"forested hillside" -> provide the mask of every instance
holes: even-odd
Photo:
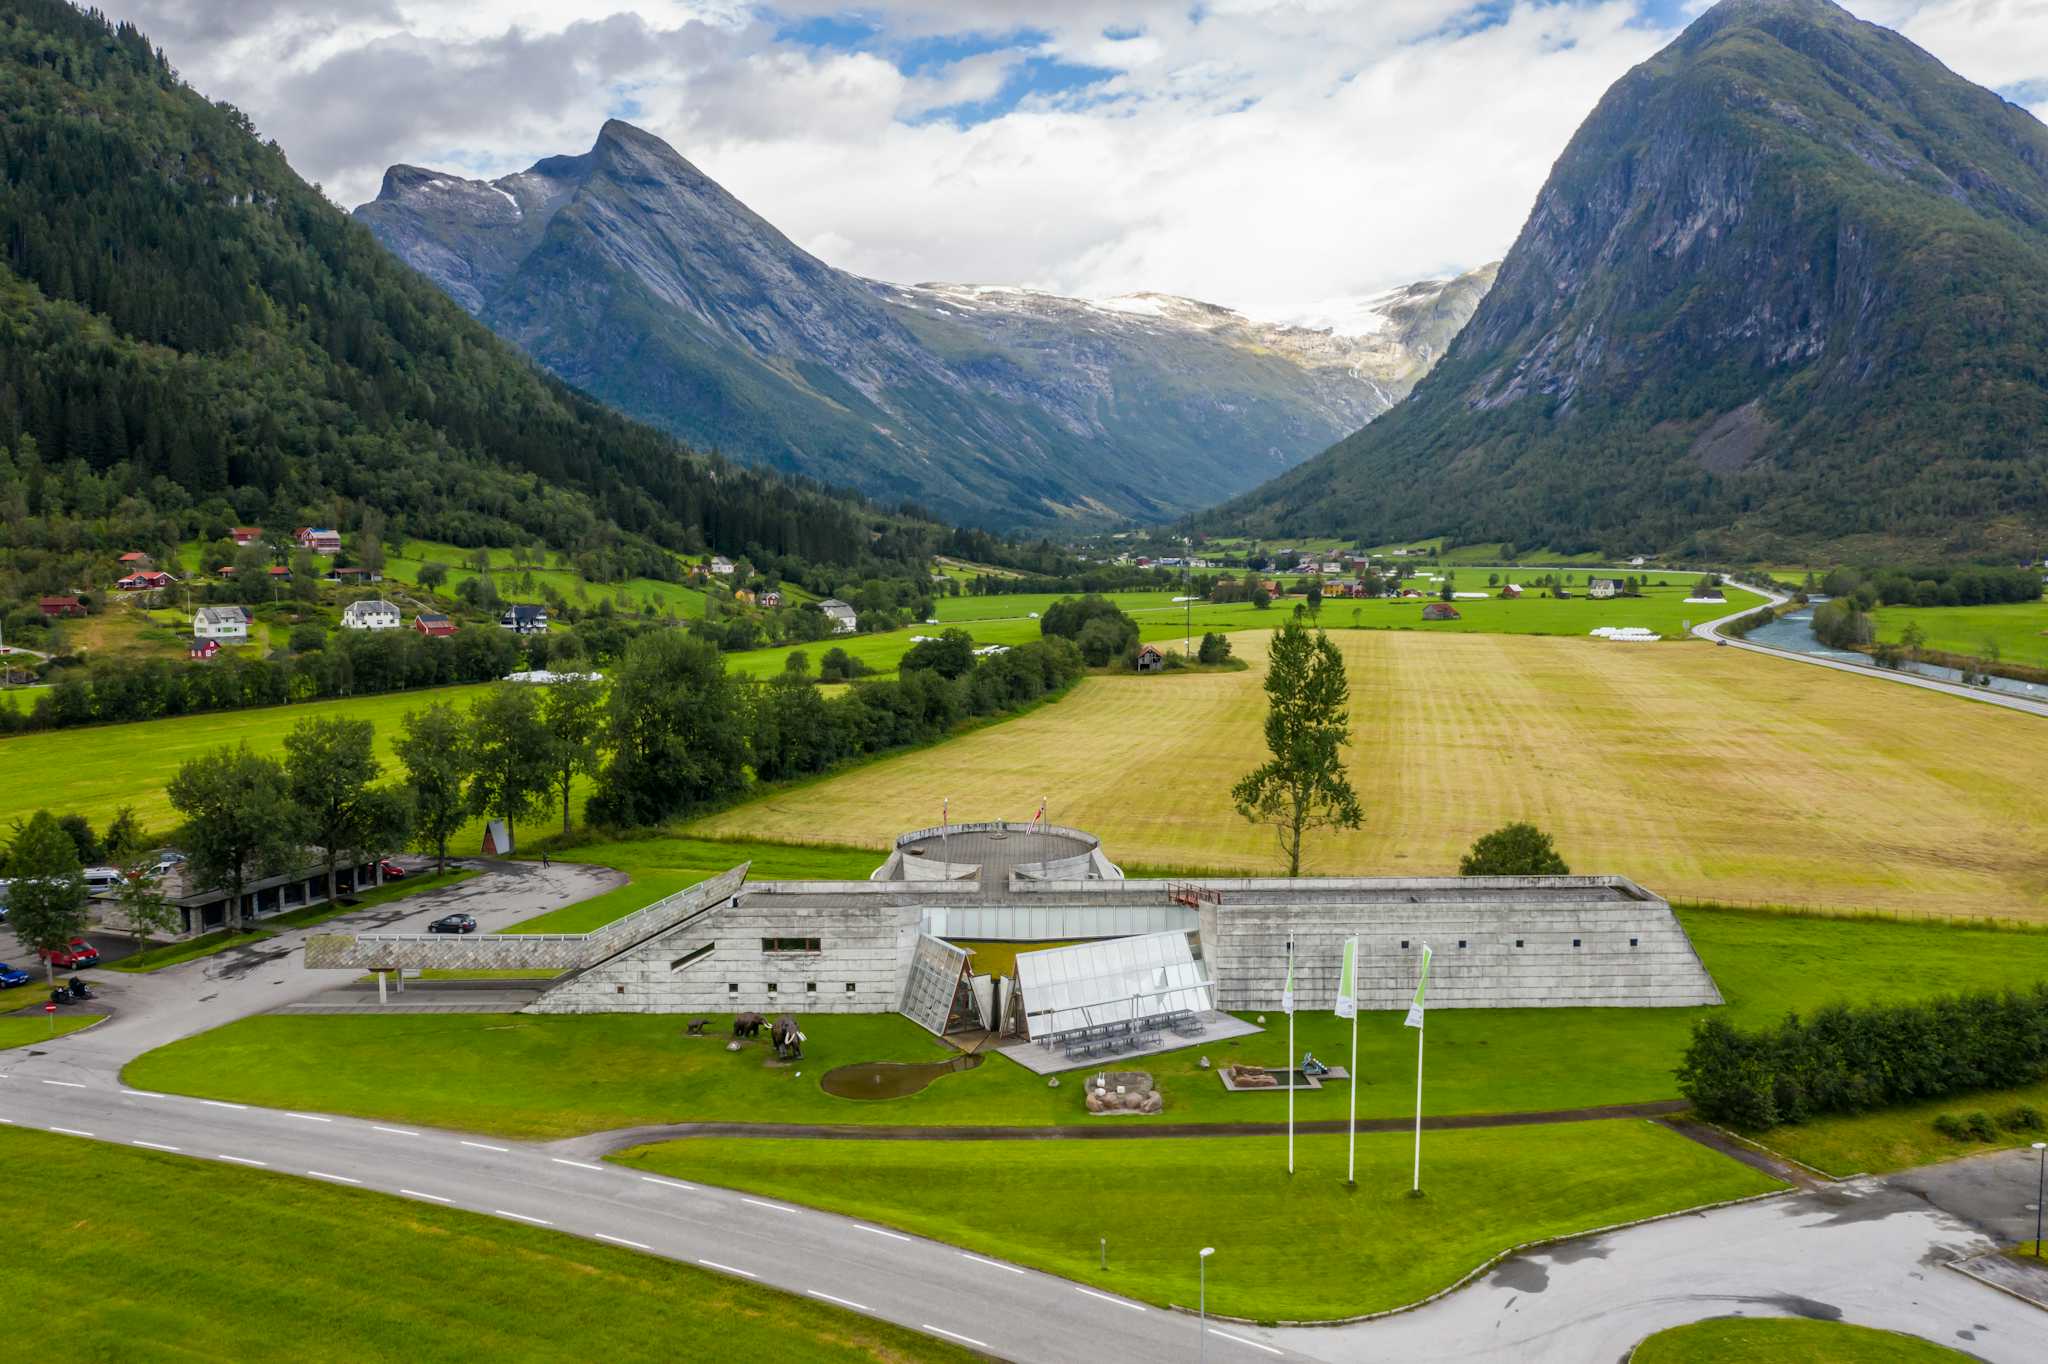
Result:
[[[2030,114],[1956,75],[1904,38],[1821,0],[1722,0],[1665,50],[1618,80],[1564,150],[1493,287],[1439,366],[1387,417],[1211,518],[1215,526],[1269,533],[1359,535],[1367,544],[1434,535],[1552,549],[1750,555],[1781,563],[1820,549],[1866,557],[1957,558],[2038,555],[2048,547],[2048,128]]]
[[[350,526],[365,508],[381,512],[392,533],[476,545],[545,542],[559,551],[644,545],[651,572],[674,550],[715,549],[921,577],[938,528],[792,481],[694,453],[574,392],[491,335],[294,174],[277,144],[260,141],[247,117],[188,88],[140,32],[55,0],[0,0],[0,545],[30,580],[48,563],[44,591],[65,590],[74,553],[122,540],[153,546],[193,538],[207,521],[258,524],[304,519]]]

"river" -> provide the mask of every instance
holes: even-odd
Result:
[[[1745,637],[1748,642],[1793,652],[1821,657],[1863,667],[1875,672],[1885,672],[1867,654],[1830,648],[1816,639],[1811,628],[1812,608],[1810,604],[1754,630]],[[1983,688],[2036,701],[2048,702],[2048,686],[1993,676]],[[1964,676],[1958,669],[1929,663],[1905,661],[1901,663],[1899,669],[1946,682],[1961,684]],[[1816,604],[1827,599],[1817,596],[1809,599]]]

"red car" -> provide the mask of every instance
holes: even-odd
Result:
[[[382,876],[386,879],[404,879],[408,874],[405,868],[389,860],[384,860],[379,863]]]
[[[101,959],[97,949],[83,939],[73,938],[67,946],[54,952],[38,951],[38,956],[48,961],[58,969],[73,970],[96,966]]]

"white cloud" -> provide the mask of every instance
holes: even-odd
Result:
[[[403,161],[495,176],[588,145],[605,116],[616,112],[660,135],[785,232],[836,265],[885,279],[1014,282],[1099,296],[1156,288],[1275,314],[1497,257],[1511,242],[1556,154],[1608,84],[1670,39],[1693,0],[1516,0],[1503,23],[1475,28],[1473,0],[1037,0],[878,0],[857,10],[882,36],[858,52],[778,40],[776,23],[740,0],[480,0],[116,0],[109,8],[140,23],[202,91],[241,104],[306,174],[348,205],[372,196],[386,164]],[[2048,77],[2048,0],[1851,0],[1858,14],[1896,26],[1968,78],[2002,88]],[[962,127],[947,111],[997,100],[1048,59],[1112,72],[1100,85],[1028,95],[1002,115]],[[834,17],[823,0],[782,0],[777,21]],[[922,39],[922,63],[897,62]]]

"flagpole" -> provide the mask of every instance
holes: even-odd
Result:
[[[1357,1047],[1357,1015],[1354,1009],[1351,1020],[1351,1041],[1352,1045],[1350,1073],[1352,1077],[1347,1087],[1350,1092],[1349,1132],[1348,1147],[1347,1184],[1355,1185],[1355,1134],[1356,1096],[1359,1085],[1356,1078],[1358,1074]]]
[[[1423,1046],[1427,1027],[1417,1028],[1418,1035],[1417,1082],[1413,1172],[1411,1193],[1419,1193],[1420,1146],[1422,1107]]]
[[[1287,1060],[1288,1072],[1288,1172],[1291,1176],[1295,1170],[1295,1135],[1294,1131],[1296,1071],[1295,1053],[1294,1002],[1292,996],[1292,944],[1290,939],[1288,946],[1288,1005],[1289,1035]]]

